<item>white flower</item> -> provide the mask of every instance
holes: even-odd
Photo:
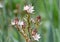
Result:
[[[35,23],[35,21],[32,17],[31,20],[31,22]]]
[[[39,41],[40,37],[41,39],[40,34],[37,34],[37,33],[31,37],[35,38],[33,39]]]
[[[29,6],[27,4],[25,7],[24,5],[24,10],[28,10],[29,8]]]
[[[16,20],[12,21],[11,20],[11,25],[13,25],[17,24],[17,26],[19,21],[14,21]]]
[[[34,9],[33,11],[34,7],[30,5],[26,5],[25,7],[24,5],[24,10],[28,12],[29,13],[33,13]]]
[[[19,25],[21,26],[25,24],[24,23],[23,21],[19,21],[18,24]]]
[[[11,25],[15,25],[16,24],[21,26],[24,25],[24,22],[19,20],[19,21],[14,20],[14,21],[11,22]]]
[[[11,22],[11,25],[15,25],[15,22]]]
[[[1,2],[0,4],[0,8],[3,8],[3,6]]]
[[[11,21],[11,25],[18,25],[19,20],[20,19],[16,18]]]

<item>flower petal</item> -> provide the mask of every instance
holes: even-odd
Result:
[[[11,25],[15,25],[15,22],[11,22]]]
[[[40,34],[37,34],[37,33],[31,37],[35,38],[33,39],[39,41],[40,38]]]
[[[19,25],[24,25],[24,22],[23,21],[19,21],[18,24]]]
[[[24,5],[24,10],[28,10],[29,8],[29,6],[27,4],[25,7]]]

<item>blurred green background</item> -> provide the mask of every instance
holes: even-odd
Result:
[[[22,36],[22,35],[18,33],[18,32],[15,28],[10,26],[10,19],[14,18],[14,14],[13,11],[15,8],[15,6],[18,2],[20,5],[20,11],[24,10],[23,9],[23,6],[26,4],[24,3],[31,4],[34,6],[35,12],[34,13],[36,14],[32,15],[35,17],[39,15],[41,16],[40,28],[39,26],[38,30],[40,31],[38,31],[41,35],[41,40],[40,38],[39,42],[60,42],[60,0],[0,0],[2,1],[2,5],[5,7],[1,8],[0,9],[0,42],[25,42],[25,40]],[[10,11],[7,11],[8,10]]]

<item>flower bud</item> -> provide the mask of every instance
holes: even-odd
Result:
[[[41,21],[41,16],[37,16],[37,18],[36,18],[38,22]]]
[[[35,28],[36,29],[32,30],[32,35],[35,35],[37,33],[37,29]]]
[[[31,20],[31,22],[35,23],[35,21],[32,17]]]
[[[19,20],[20,19],[16,18],[14,20],[15,24],[18,24]]]
[[[25,22],[23,22],[24,24],[23,23],[22,28],[25,28],[26,26]]]

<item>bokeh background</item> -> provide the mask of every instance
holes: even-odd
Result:
[[[60,0],[0,0],[0,4],[1,2],[4,7],[0,8],[0,42],[25,42],[25,40],[22,36],[22,35],[18,33],[18,32],[15,28],[10,26],[10,22],[12,22],[10,20],[14,18],[14,14],[13,11],[15,8],[15,6],[18,2],[20,5],[20,11],[24,10],[23,9],[23,5],[24,7],[25,3],[30,4],[32,4],[34,7],[35,12],[33,13],[36,13],[32,16],[35,17],[39,15],[41,16],[41,20],[40,25],[38,29],[39,34],[40,32],[41,38],[39,41],[40,42],[60,42]],[[20,15],[19,14],[19,16],[20,16]]]

